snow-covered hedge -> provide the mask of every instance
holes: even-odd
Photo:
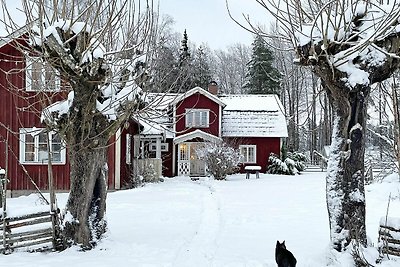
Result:
[[[294,175],[304,170],[305,166],[304,162],[306,161],[306,158],[304,154],[297,152],[288,152],[287,155],[286,159],[283,161],[276,155],[272,153],[271,154],[269,158],[269,163],[267,171],[267,173],[276,174],[290,175]]]
[[[208,171],[216,180],[221,180],[225,179],[228,174],[235,173],[238,169],[238,165],[241,159],[240,151],[234,148],[223,142],[221,143],[205,143],[204,147],[200,148],[196,151],[199,158],[204,160],[206,163]]]

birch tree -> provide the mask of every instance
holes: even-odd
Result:
[[[329,165],[326,179],[327,203],[329,217],[331,241],[334,249],[344,251],[354,239],[365,247],[367,243],[365,224],[364,159],[366,116],[366,107],[372,84],[389,78],[400,65],[400,27],[399,23],[400,7],[398,1],[360,0],[307,1],[289,0],[278,1],[266,0],[256,0],[262,8],[266,9],[277,21],[281,34],[273,36],[254,26],[252,30],[268,38],[280,38],[290,43],[297,56],[295,62],[302,66],[311,66],[315,74],[319,77],[332,105],[334,120]]]
[[[93,247],[106,230],[107,150],[110,138],[129,118],[133,112],[139,110],[140,96],[140,85],[145,81],[145,70],[141,55],[148,43],[149,30],[152,24],[152,1],[108,0],[89,0],[51,1],[21,0],[21,8],[26,16],[26,25],[23,33],[26,38],[26,45],[19,46],[27,56],[33,55],[50,65],[59,76],[63,85],[69,90],[67,99],[48,105],[42,112],[42,121],[50,129],[59,133],[68,148],[70,167],[70,191],[65,212],[63,232],[67,245],[80,244],[85,250]],[[14,8],[15,1],[7,1],[2,3],[6,11],[9,6]],[[19,30],[15,24],[9,22],[10,33]],[[2,18],[2,22],[12,21],[16,18]],[[12,12],[3,12],[11,17]]]

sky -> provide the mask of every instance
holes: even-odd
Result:
[[[212,49],[225,49],[228,45],[236,43],[241,43],[249,45],[253,42],[253,35],[239,26],[229,17],[226,5],[225,0],[159,0],[159,8],[161,14],[167,14],[173,17],[175,21],[175,30],[181,34],[186,28],[189,40],[199,45],[206,42]],[[268,25],[268,13],[254,0],[228,0],[229,7],[233,16],[240,21],[244,23],[243,14],[249,15],[250,19],[257,24]]]

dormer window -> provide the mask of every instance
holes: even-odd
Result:
[[[44,62],[38,57],[26,57],[26,90],[31,92],[44,91],[60,91],[60,78],[57,71],[52,68],[48,63]]]
[[[209,110],[207,109],[186,109],[185,122],[186,127],[189,128],[204,128],[209,127]]]

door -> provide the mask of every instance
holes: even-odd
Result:
[[[200,149],[202,145],[202,143],[191,143],[190,146],[190,176],[205,176],[206,172],[205,161],[200,159],[199,158],[197,154],[197,149]]]

